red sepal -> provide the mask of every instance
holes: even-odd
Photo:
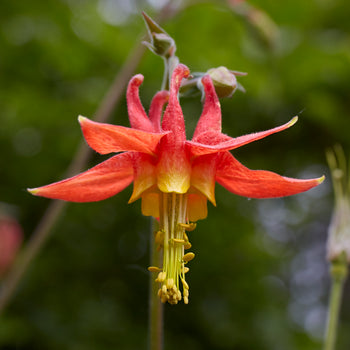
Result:
[[[33,194],[47,198],[58,199],[74,202],[90,202],[99,201],[110,197],[118,193],[128,186],[133,181],[134,175],[132,157],[132,153],[123,153],[115,156],[82,173],[75,176],[52,184],[37,188],[27,190]]]
[[[220,155],[220,160],[217,167],[216,177],[216,181],[232,193],[250,198],[267,198],[280,197],[292,195],[306,191],[318,185],[323,181],[324,177],[304,180],[284,177],[272,172],[263,170],[250,170],[244,166],[232,156],[228,151]]]

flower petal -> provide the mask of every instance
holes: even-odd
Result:
[[[133,172],[132,153],[123,153],[115,156],[82,173],[71,178],[67,179],[45,186],[27,190],[35,195],[55,199],[59,199],[74,202],[90,202],[99,201],[110,197],[118,193],[128,186],[133,180]]]
[[[188,220],[194,222],[198,220],[204,219],[206,218],[208,213],[207,206],[207,199],[205,196],[198,194],[189,194],[188,197],[187,210]]]
[[[191,186],[193,187],[205,196],[211,201],[214,206],[216,205],[215,198],[215,178],[217,159],[217,155],[216,154],[212,155],[209,155],[198,157],[194,160],[192,164],[191,181]]]
[[[157,184],[156,168],[154,163],[154,159],[149,155],[140,153],[136,153],[133,160],[134,168],[134,177],[133,192],[131,198],[129,199],[129,203],[136,201],[144,192],[153,186]]]
[[[186,141],[185,125],[182,110],[178,98],[178,93],[181,83],[182,79],[189,75],[189,70],[184,64],[179,64],[174,70],[171,78],[170,89],[169,102],[167,107],[164,113],[162,125],[163,130],[173,131],[174,136],[175,140],[182,141]]]
[[[162,112],[164,105],[168,102],[169,98],[169,92],[165,90],[164,91],[160,91],[156,94],[152,100],[149,111],[149,117],[151,121],[153,126],[153,130],[156,132],[161,132],[161,122],[160,124]]]
[[[178,92],[182,79],[189,75],[189,69],[180,63],[174,70],[171,80],[169,102],[167,107],[164,113],[162,125],[163,130],[172,131],[161,140],[158,154],[159,158],[157,168],[158,188],[163,192],[167,193],[171,192],[180,193],[186,193],[190,186],[190,182],[191,166],[189,157],[185,145],[186,136],[185,131],[185,126],[182,111],[178,99]]]
[[[229,152],[226,152],[221,155],[221,159],[218,164],[216,175],[217,182],[231,192],[243,196],[251,198],[265,198],[280,197],[292,195],[309,190],[323,182],[324,176],[320,178],[304,180],[284,177],[270,171],[258,170],[250,170],[237,161]]]
[[[139,87],[142,83],[144,78],[141,74],[138,74],[133,77],[128,84],[126,98],[127,96],[127,102],[128,112],[130,124],[132,128],[152,132],[153,128],[151,121],[149,120],[140,100],[139,95]]]
[[[253,133],[235,138],[232,138],[224,134],[219,134],[215,132],[209,131],[205,133],[200,134],[197,138],[197,142],[191,141],[186,141],[192,156],[198,156],[231,150],[235,149],[242,146],[270,135],[281,131],[286,129],[290,127],[296,123],[298,119],[297,115],[287,123],[278,127],[264,131]]]
[[[156,218],[160,216],[159,207],[159,193],[153,192],[148,192],[150,193],[145,193],[142,195],[141,210],[143,215],[146,216],[152,216]]]
[[[78,117],[85,138],[90,147],[101,154],[107,154],[112,152],[131,151],[146,153],[154,155],[159,142],[162,137],[167,134],[167,132],[157,133],[153,133],[121,126],[95,122],[81,116]]]
[[[197,139],[199,135],[206,132],[210,130],[211,132],[221,133],[221,124],[222,124],[220,103],[215,90],[212,80],[208,74],[202,78],[202,83],[204,88],[205,96],[205,100],[203,110],[200,118],[197,124],[192,140],[199,142]]]
[[[163,148],[164,152],[162,153],[159,161],[156,168],[157,176],[157,184],[160,191],[166,193],[174,192],[177,193],[186,193],[190,187],[191,175],[191,164],[188,156],[185,151],[184,147],[173,148],[163,144]]]

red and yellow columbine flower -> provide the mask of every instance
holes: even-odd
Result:
[[[284,125],[265,131],[234,138],[229,137],[221,132],[221,108],[211,78],[207,75],[202,78],[205,95],[204,107],[191,141],[186,140],[184,119],[178,98],[178,92],[183,78],[189,77],[189,69],[180,63],[175,69],[172,76],[169,93],[165,91],[158,92],[152,101],[148,117],[139,99],[139,87],[144,79],[142,75],[135,75],[128,84],[127,99],[128,111],[131,128],[93,122],[85,117],[78,117],[85,138],[90,147],[102,154],[121,152],[87,171],[68,179],[45,186],[28,190],[33,194],[46,197],[76,202],[89,202],[102,200],[117,194],[133,182],[134,186],[129,203],[142,198],[142,214],[159,218],[160,228],[155,237],[156,242],[163,251],[163,268],[151,267],[150,270],[159,272],[156,280],[160,283],[159,295],[162,301],[175,304],[182,299],[188,304],[189,288],[184,276],[189,268],[184,265],[195,257],[193,253],[184,253],[191,245],[185,232],[194,229],[194,222],[207,216],[207,199],[215,205],[215,180],[232,193],[251,198],[262,198],[288,196],[305,191],[321,183],[323,178],[304,180],[288,178],[268,171],[248,169],[235,159],[229,151],[290,127],[297,121],[296,117]],[[162,110],[167,101],[168,103],[161,122]],[[180,289],[182,283],[182,294]]]

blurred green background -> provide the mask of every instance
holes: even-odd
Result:
[[[249,17],[238,14],[238,8],[225,2],[182,3],[186,7],[164,23],[163,27],[176,41],[180,60],[194,72],[222,65],[250,74],[239,79],[247,93],[236,92],[231,99],[222,100],[223,131],[232,136],[268,129],[284,123],[299,113],[299,122],[290,129],[234,151],[238,159],[252,169],[268,169],[287,176],[306,178],[328,174],[324,153],[325,149],[339,142],[347,152],[350,147],[350,6],[347,0],[256,0],[249,3],[263,12],[251,12]],[[331,184],[329,175],[324,184],[306,193],[283,199],[251,200],[230,194],[218,185],[216,190],[217,208],[210,206],[208,218],[200,222],[190,238],[197,258],[190,264],[190,305],[165,306],[165,349],[304,350],[320,349],[326,319],[329,282],[325,250],[326,235],[333,204]],[[140,12],[144,10],[154,17],[163,1],[84,0],[6,1],[0,2],[0,147],[0,200],[23,226],[26,244],[50,201],[32,196],[24,190],[62,179],[82,138],[77,119],[79,114],[92,118],[101,100],[132,49],[143,38],[144,25]],[[0,349],[60,349],[74,350],[145,349],[147,344],[149,235],[149,219],[141,216],[139,202],[127,205],[131,186],[118,195],[100,203],[68,205],[50,238],[26,274],[10,304],[0,319]],[[155,92],[160,88],[163,66],[161,59],[147,51],[136,72],[145,76],[140,95],[146,109]],[[338,350],[350,348],[350,301],[348,284],[344,295]],[[190,136],[201,111],[200,97],[181,100]],[[109,122],[128,126],[124,97]],[[101,161],[102,157],[95,154],[87,168]]]

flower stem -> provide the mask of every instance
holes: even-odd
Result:
[[[150,272],[149,293],[149,350],[163,350],[163,305],[160,300],[157,294],[158,290],[158,283],[155,282],[154,275]],[[156,250],[156,245],[154,241],[154,231],[158,231],[158,223],[155,218],[151,218],[150,241],[150,266],[161,266],[162,262],[162,255],[161,250]]]
[[[161,90],[168,90],[169,88],[169,59],[165,58],[164,59],[164,68],[163,79],[161,87]]]
[[[332,281],[331,291],[329,305],[328,322],[324,346],[324,350],[335,350],[335,346],[337,333],[338,321],[344,283],[347,277],[348,271],[347,261],[345,252],[338,257],[338,258],[331,262],[330,272]]]

